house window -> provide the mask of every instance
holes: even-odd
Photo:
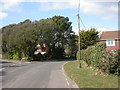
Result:
[[[115,46],[115,40],[106,40],[106,45],[109,46]]]

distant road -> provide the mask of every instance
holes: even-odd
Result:
[[[2,87],[5,88],[76,88],[75,84],[70,80],[69,80],[63,72],[62,67],[62,66],[66,61],[47,62],[31,62],[33,63],[25,62],[11,62],[2,60],[2,64],[3,64],[1,69],[2,71],[2,72],[1,76],[3,77],[2,80]]]

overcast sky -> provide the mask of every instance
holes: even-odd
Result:
[[[70,17],[69,18],[72,23],[73,29],[77,34],[77,14],[78,0],[0,0],[0,28],[1,28],[6,25],[18,23],[23,21],[26,19],[30,19],[31,21],[43,19],[49,18],[53,16],[58,15],[66,17]],[[80,0],[80,15],[84,24],[83,26],[81,22],[81,28],[86,28],[87,29],[92,27],[96,28],[100,31],[113,30],[118,30],[118,0]],[[84,26],[85,24],[85,27]]]

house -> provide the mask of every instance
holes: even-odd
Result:
[[[36,55],[40,53],[43,55],[43,54],[48,53],[49,49],[47,45],[44,43],[43,42],[42,46],[38,44],[36,47],[37,47],[37,51],[34,52],[35,55],[36,53]]]
[[[106,31],[102,32],[102,33],[101,37],[100,42],[105,43],[106,43],[106,48],[110,50],[116,50],[120,49],[120,30],[116,31]]]

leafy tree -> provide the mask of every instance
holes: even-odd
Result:
[[[100,33],[94,28],[90,28],[92,29],[85,31],[87,30],[81,30],[80,35],[80,47],[81,49],[85,49],[89,46],[93,45],[97,43],[99,39],[98,33]],[[77,38],[78,40],[78,37]],[[77,44],[78,44],[78,43],[77,42]]]
[[[19,58],[28,57],[28,59],[33,59],[42,57],[40,56],[42,55],[38,55],[41,57],[39,57],[33,54],[36,50],[36,45],[39,44],[46,43],[49,48],[49,50],[48,54],[53,58],[61,58],[65,56],[65,52],[64,52],[66,44],[67,45],[71,48],[72,52],[73,53],[75,49],[75,46],[73,50],[72,45],[74,45],[74,32],[72,30],[71,22],[69,22],[69,18],[67,17],[58,16],[54,16],[54,17],[32,22],[28,19],[23,22],[17,23],[19,24],[14,24],[6,26],[2,28],[3,38],[2,44],[3,43],[2,49],[4,53],[11,53],[13,54],[9,54],[13,56],[12,58],[16,58],[21,57]]]

